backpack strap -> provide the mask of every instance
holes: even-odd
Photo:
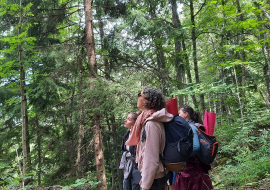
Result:
[[[206,130],[205,126],[203,126],[203,125],[199,123],[195,123],[194,125],[199,129],[205,132]]]
[[[146,132],[145,127],[146,123],[145,123],[142,129],[143,131],[141,137],[141,142],[145,141],[146,139]]]
[[[163,166],[164,170],[164,176],[166,176],[166,167],[164,163],[164,159],[160,153],[159,156],[159,157]]]

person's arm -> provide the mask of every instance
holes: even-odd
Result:
[[[142,177],[141,184],[142,190],[145,190],[150,189],[155,177],[155,175],[159,167],[159,160],[160,144],[161,134],[158,126],[155,125],[160,125],[160,124],[156,122],[148,121],[146,124],[145,128],[146,132],[146,138],[144,154],[143,161],[143,167],[141,172]]]

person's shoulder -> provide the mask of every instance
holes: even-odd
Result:
[[[145,124],[147,126],[155,125],[159,126],[163,126],[163,122],[159,121],[160,120],[150,119],[152,120],[147,120]]]
[[[156,120],[150,120],[146,122],[145,127],[147,131],[156,130],[162,131],[164,129],[164,125],[163,122]]]

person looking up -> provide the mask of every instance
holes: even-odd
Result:
[[[141,112],[139,110],[137,113],[133,112],[133,113],[128,114],[127,118],[125,119],[124,126],[127,130],[123,137],[123,140],[121,148],[122,154],[121,162],[119,168],[120,169],[124,169],[124,171],[123,190],[140,190],[140,187],[139,182],[141,178],[141,174],[138,170],[138,166],[136,162],[135,164],[136,151],[136,147],[138,146],[129,146],[125,145],[125,143],[129,137],[130,131],[134,124],[138,116]]]
[[[165,108],[165,99],[162,93],[158,89],[150,87],[145,87],[138,95],[137,107],[142,110],[142,112],[139,117],[138,117],[132,130],[130,138],[127,140],[126,145],[137,145],[136,161],[138,164],[138,168],[141,173],[142,178],[140,184],[142,190],[164,190],[167,179],[165,169],[160,159],[160,155],[162,155],[165,145],[165,132],[163,122],[168,122],[173,119],[173,115],[168,113]]]

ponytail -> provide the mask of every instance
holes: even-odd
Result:
[[[199,111],[194,111],[194,113],[192,119],[195,123],[199,123],[202,124],[203,123],[200,115]]]
[[[202,124],[202,121],[199,111],[194,111],[192,107],[188,106],[184,106],[183,109],[183,111],[189,114],[190,119],[194,121],[195,123],[199,123]]]

